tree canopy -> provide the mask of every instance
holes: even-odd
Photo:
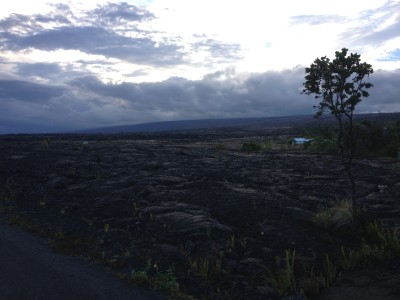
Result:
[[[331,60],[325,56],[320,58],[317,58],[311,66],[305,69],[306,73],[303,93],[308,95],[315,94],[315,99],[321,99],[320,103],[314,107],[318,109],[317,116],[321,115],[327,110],[336,117],[341,117],[343,114],[349,117],[351,116],[357,104],[361,101],[362,97],[368,97],[370,93],[366,90],[374,86],[370,83],[363,80],[373,73],[372,65],[360,61],[360,56],[358,53],[347,55],[348,49],[344,48],[340,51],[335,51],[335,60]]]

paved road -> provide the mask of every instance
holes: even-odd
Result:
[[[121,300],[156,300],[164,298],[150,291],[138,289],[108,273],[99,266],[92,265],[85,261],[75,257],[71,257],[52,252],[51,248],[45,243],[45,239],[35,235],[7,225],[0,219],[0,300],[81,300],[110,300],[114,299]]]

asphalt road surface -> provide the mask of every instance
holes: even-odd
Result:
[[[92,265],[88,262],[78,258],[55,253],[46,243],[45,239],[17,228],[11,227],[0,220],[0,300],[104,300],[126,300],[156,300],[165,298],[153,292],[137,288],[115,277],[100,266]]]

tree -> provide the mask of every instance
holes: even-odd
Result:
[[[338,123],[336,143],[340,150],[342,162],[346,173],[351,183],[351,196],[353,211],[356,209],[356,186],[354,176],[352,172],[352,162],[354,154],[353,119],[355,109],[358,103],[364,98],[369,96],[367,90],[373,86],[370,82],[365,81],[373,72],[372,65],[360,61],[360,56],[358,53],[347,55],[348,49],[344,48],[335,52],[335,60],[331,60],[325,56],[317,59],[305,70],[306,75],[302,94],[313,95],[320,101],[318,105],[314,106],[317,110],[316,117],[320,117],[326,111],[330,112],[336,119]]]

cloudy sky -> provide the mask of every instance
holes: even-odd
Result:
[[[334,52],[344,47],[361,55],[361,60],[372,64],[375,72],[370,79],[374,86],[369,97],[358,106],[357,112],[400,112],[400,1],[372,0],[236,0],[137,0],[127,1],[79,0],[64,1],[34,0],[13,0],[0,3],[0,133],[47,132],[171,120],[276,116],[314,114],[314,98],[299,93],[304,79],[304,68],[321,56],[334,57]]]

